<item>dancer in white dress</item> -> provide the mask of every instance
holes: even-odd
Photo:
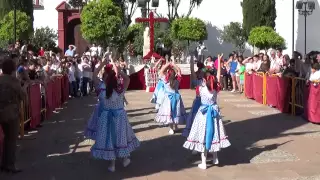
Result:
[[[97,131],[95,139],[95,144],[91,147],[91,152],[94,158],[112,161],[108,169],[109,171],[114,172],[115,170],[115,160],[119,158],[123,159],[123,166],[126,167],[130,164],[130,153],[140,146],[140,142],[136,137],[130,124],[128,120],[127,114],[124,108],[124,95],[125,91],[128,87],[130,82],[130,78],[125,74],[121,71],[119,71],[117,66],[113,65],[113,70],[107,71],[108,73],[106,79],[104,83],[107,84],[105,92],[104,91],[105,97],[103,104],[104,106],[98,121],[97,124]],[[117,73],[123,78],[123,84],[118,84]]]
[[[219,164],[217,153],[219,151],[223,148],[228,148],[231,144],[227,138],[217,103],[217,94],[220,89],[219,81],[210,73],[205,73],[202,86],[199,88],[201,100],[202,104],[198,111],[196,115],[189,135],[186,141],[183,146],[188,149],[194,151],[201,152],[202,163],[197,166],[202,169],[206,169],[207,165],[206,161],[208,152],[213,154],[213,164]],[[217,77],[220,77],[220,63],[219,63]],[[222,56],[219,55],[219,62],[220,62]]]
[[[165,59],[161,59],[157,61],[155,65],[155,69],[159,75],[158,82],[156,86],[155,90],[151,99],[150,102],[156,104],[155,107],[155,108],[157,111],[160,107],[163,101],[164,95],[164,77],[161,77],[160,71],[162,66],[165,61]]]
[[[166,63],[168,64],[164,65],[160,71],[160,76],[165,77],[164,80],[164,84],[165,82],[164,89],[165,89],[163,101],[161,105],[155,118],[155,122],[161,123],[165,125],[169,125],[170,129],[169,130],[169,134],[174,134],[174,129],[176,130],[177,129],[177,125],[180,124],[184,123],[186,118],[186,113],[182,100],[181,96],[178,91],[180,81],[181,77],[181,70],[176,64],[172,63]]]

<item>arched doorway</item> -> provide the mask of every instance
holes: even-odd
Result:
[[[87,41],[83,39],[80,28],[81,21],[80,20],[80,14],[78,9],[73,9],[69,4],[64,1],[63,2],[59,4],[56,8],[58,12],[58,45],[60,49],[64,51],[69,47],[67,46],[71,44],[76,46],[77,48],[77,52],[78,54],[82,54],[85,50],[88,45],[89,45]]]
[[[82,35],[80,27],[81,23],[80,18],[76,18],[68,22],[66,34],[66,44],[68,45],[72,44],[76,46],[77,48],[77,53],[82,54],[84,53],[89,44],[82,36]]]

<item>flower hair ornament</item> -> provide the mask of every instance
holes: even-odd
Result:
[[[167,74],[165,78],[166,82],[168,82],[170,77],[173,72],[174,74],[174,70],[170,64],[168,71],[167,70]]]

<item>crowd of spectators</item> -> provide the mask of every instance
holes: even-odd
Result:
[[[276,50],[272,50],[268,53],[260,53],[255,55],[251,57],[244,57],[235,52],[231,53],[228,58],[221,62],[221,78],[222,85],[224,90],[229,90],[233,92],[239,91],[241,93],[243,92],[244,80],[244,74],[246,73],[251,74],[255,72],[268,73],[266,74],[282,77],[298,77],[302,79],[306,80],[306,82],[316,82],[320,81],[320,52],[314,51],[310,52],[304,57],[298,52],[295,51],[291,59],[287,54],[284,55],[281,48]],[[210,66],[217,67],[217,62],[210,55],[205,61],[205,66]]]

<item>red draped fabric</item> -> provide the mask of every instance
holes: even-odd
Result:
[[[62,103],[61,104],[62,97],[61,99],[62,94],[61,90],[62,92],[61,84],[62,86],[61,80],[62,82],[62,78],[59,77],[55,79],[55,83],[56,81],[55,85],[56,93],[56,98],[55,96],[56,103],[55,108],[59,108],[60,107]]]
[[[245,96],[250,99],[253,99],[254,98],[253,89],[253,76],[255,75],[251,74],[245,73]]]
[[[53,81],[51,81],[47,83],[46,90],[46,108],[47,106],[46,116],[49,117],[51,116],[53,109],[54,111],[54,107],[53,96],[54,98],[53,91]]]
[[[254,99],[258,102],[262,104],[263,102],[263,77],[256,74],[253,74],[253,93]]]
[[[289,112],[289,100],[291,93],[289,85],[289,79],[276,76],[267,76],[266,81],[267,84],[266,95],[267,104],[277,108],[278,109],[282,112],[285,113]]]
[[[68,76],[64,75],[61,79],[61,86],[62,90],[61,88],[62,96],[62,103],[66,102],[68,100],[69,94],[69,81]]]
[[[266,81],[267,84],[266,91],[267,100],[267,104],[272,106],[275,107],[276,107],[278,98],[277,95],[278,97],[278,80],[277,80],[278,78],[274,76],[267,76]]]
[[[4,134],[1,124],[0,127],[0,161],[2,159],[2,155],[4,146]]]
[[[319,85],[314,86],[316,85],[311,84],[307,89],[306,87],[306,93],[304,93],[308,96],[305,98],[306,104],[305,102],[305,107],[304,109],[306,118],[311,122],[316,123],[320,123],[320,89]]]
[[[40,84],[34,84],[30,86],[29,96],[30,104],[31,117],[30,126],[32,128],[36,128],[39,124],[40,126],[41,118],[41,97]]]
[[[130,75],[130,83],[128,89],[129,90],[144,90],[146,89],[144,73],[144,68],[141,69],[141,70],[137,72]]]
[[[191,80],[190,75],[182,75],[182,77],[180,83],[179,89],[190,89],[191,87],[190,88],[191,84]]]

